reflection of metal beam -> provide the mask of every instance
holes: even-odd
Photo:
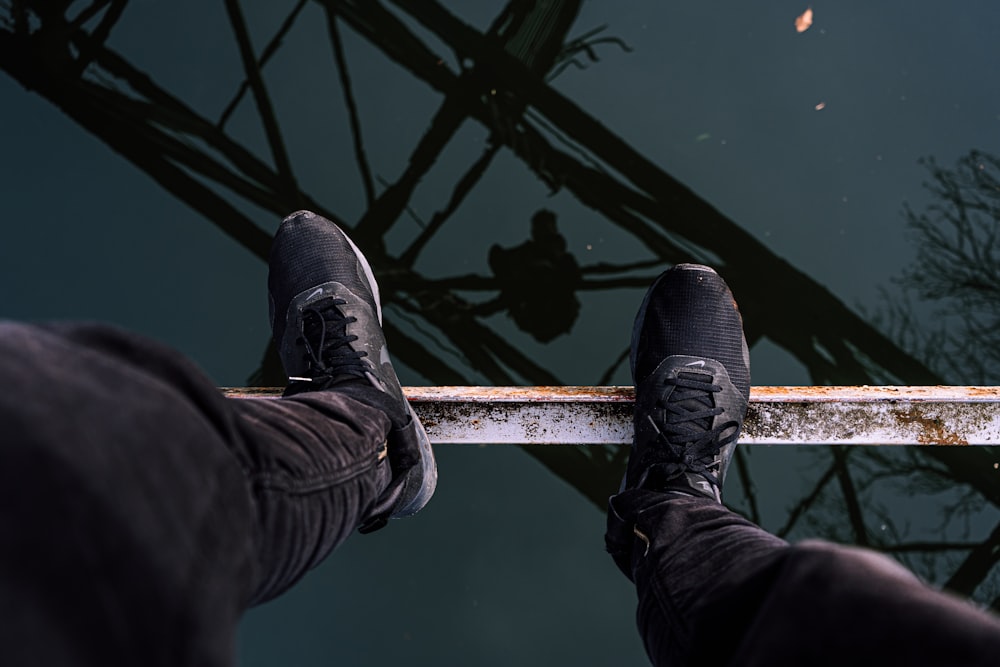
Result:
[[[823,444],[1000,445],[1000,387],[867,387],[812,387],[754,387],[741,442],[747,444]],[[577,444],[627,444],[631,441],[634,393],[631,387],[408,387],[404,389],[434,443]],[[224,388],[227,396],[242,398],[272,398],[281,394],[279,389]]]

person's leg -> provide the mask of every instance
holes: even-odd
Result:
[[[241,468],[225,443],[239,439],[233,419],[217,391],[173,352],[138,337],[103,327],[44,327],[2,323],[0,333],[0,513],[0,662],[11,665],[230,664],[237,620],[251,592],[255,567],[254,507]]]
[[[787,544],[730,511],[713,499],[636,489],[623,492],[612,499],[609,514],[607,546],[619,567],[635,583],[638,596],[637,624],[647,652],[654,665],[726,664],[767,593],[774,565],[782,556]]]
[[[895,561],[875,552],[813,540],[790,546],[709,498],[639,491],[624,492],[613,500],[613,509],[622,513],[608,525],[620,531],[624,525],[632,527],[632,534],[611,542],[634,582],[638,593],[637,625],[654,665],[852,665],[880,667],[886,664],[954,665],[994,665],[1000,652],[1000,620],[956,598],[928,587]]]
[[[425,435],[403,396],[386,351],[379,324],[377,288],[362,256],[330,222],[300,213],[284,223],[272,259],[271,306],[282,301],[284,288],[303,274],[322,277],[324,266],[353,288],[327,279],[312,301],[295,296],[275,331],[285,365],[295,377],[287,399],[228,401],[192,364],[176,352],[144,338],[103,326],[0,324],[0,453],[0,639],[4,664],[154,664],[225,665],[231,663],[236,623],[246,606],[273,597],[296,581],[358,526],[379,527],[389,518],[410,515],[423,507],[433,492],[437,471]],[[293,356],[305,351],[311,361],[295,369]]]
[[[320,563],[331,551],[374,514],[378,500],[392,480],[386,454],[386,439],[391,422],[382,411],[338,391],[323,391],[277,400],[254,399],[229,401],[240,437],[234,453],[244,471],[256,509],[254,529],[256,533],[255,556],[258,574],[250,602],[255,605],[273,598],[298,581],[307,571]]]
[[[236,623],[246,606],[272,597],[300,579],[368,516],[391,477],[383,452],[390,423],[382,411],[334,391],[280,400],[228,400],[183,356],[146,338],[103,326],[36,326],[9,323],[0,325],[0,382],[10,390],[0,393],[0,634],[5,664],[230,664]]]
[[[749,390],[749,362],[736,303],[722,279],[706,267],[681,265],[663,274],[648,292],[634,326],[631,359],[636,388],[635,439],[621,493],[610,500],[606,544],[616,563],[636,584],[638,599],[637,623],[649,655],[655,665],[993,664],[1000,649],[1000,624],[997,619],[953,598],[927,588],[894,561],[869,551],[812,541],[790,546],[720,504],[723,478],[744,417]]]
[[[984,667],[996,665],[1000,649],[1000,619],[962,600],[930,588],[893,559],[868,550],[810,540],[788,548],[784,558],[776,561],[767,577],[773,581],[734,652],[733,663],[753,667],[782,664],[882,666],[888,664],[943,666],[958,665]],[[727,604],[723,597],[706,613],[706,627],[719,624],[712,617]]]

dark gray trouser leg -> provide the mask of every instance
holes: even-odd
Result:
[[[1000,620],[957,599],[926,587],[895,561],[870,551],[812,540],[791,546],[707,498],[676,497],[645,491],[630,491],[613,498],[609,515],[608,547],[618,564],[636,584],[638,595],[637,622],[649,656],[655,665],[811,665],[995,665],[1000,654]]]
[[[226,401],[197,369],[177,353],[141,337],[100,326],[33,326],[0,322],[0,661],[5,665],[107,665],[111,664],[226,665],[232,662],[236,624],[243,610],[253,601],[268,599],[293,583],[351,532],[388,481],[386,466],[377,460],[389,422],[380,411],[333,393],[279,401]]]

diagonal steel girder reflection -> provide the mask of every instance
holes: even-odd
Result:
[[[916,384],[935,384],[941,379],[858,316],[825,288],[769,249],[557,91],[492,40],[460,21],[437,2],[392,2],[446,43],[460,58],[474,62],[478,70],[492,73],[493,78],[480,84],[484,90],[502,91],[537,111],[587,151],[629,180],[625,184],[604,171],[598,171],[553,148],[528,121],[520,117],[516,127],[499,125],[490,94],[470,95],[457,76],[441,65],[441,58],[425,47],[404,54],[370,26],[391,23],[393,36],[406,32],[409,44],[419,40],[391,13],[378,3],[346,0],[316,0],[335,4],[340,15],[388,56],[438,90],[467,100],[469,115],[482,123],[551,185],[564,188],[636,236],[667,263],[693,258],[690,244],[708,249],[723,260],[722,269],[741,301],[749,337],[766,336],[793,354],[806,366],[817,383],[898,381]],[[671,238],[679,237],[691,243],[679,244]],[[830,364],[827,355],[832,355],[838,363]]]

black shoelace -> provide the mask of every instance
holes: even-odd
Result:
[[[353,317],[345,317],[337,306],[347,304],[345,300],[331,297],[320,300],[303,310],[300,327],[300,335],[295,342],[304,346],[304,359],[307,363],[311,378],[289,378],[296,381],[314,381],[318,378],[325,378],[344,375],[353,375],[364,377],[369,368],[362,360],[368,353],[352,349],[350,343],[358,339],[356,335],[347,335],[346,325],[357,320]]]
[[[711,429],[713,418],[724,412],[723,408],[715,406],[712,394],[721,391],[721,387],[713,382],[714,378],[708,374],[682,372],[675,378],[669,378],[664,381],[665,385],[674,387],[667,401],[658,404],[665,410],[665,420],[659,424],[650,416],[646,416],[659,438],[664,443],[663,456],[666,463],[662,471],[668,479],[687,472],[699,473],[715,485],[719,486],[717,457],[722,447],[736,440],[740,423],[732,419]]]

